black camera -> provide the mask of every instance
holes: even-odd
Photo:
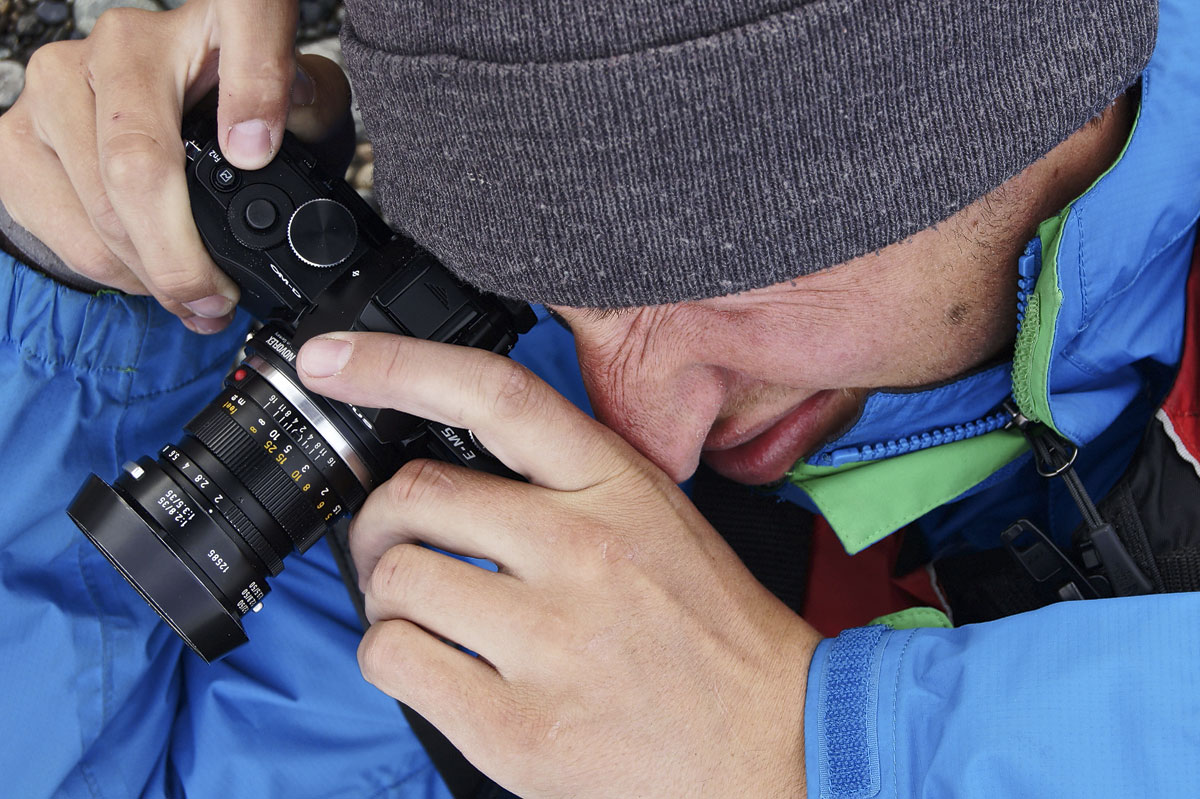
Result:
[[[390,229],[344,180],[326,174],[316,158],[288,133],[278,156],[260,171],[241,171],[226,162],[217,145],[215,117],[209,112],[186,119],[183,131],[191,205],[198,230],[213,259],[240,285],[241,305],[264,324],[246,340],[244,359],[230,372],[219,395],[186,425],[183,440],[129,464],[111,485],[91,474],[68,508],[69,516],[142,596],[199,656],[210,662],[248,640],[240,617],[259,608],[269,588],[266,577],[280,574],[286,554],[308,550],[334,523],[359,509],[369,492],[412,458],[431,457],[501,474],[512,474],[475,442],[471,433],[391,410],[356,407],[309,393],[295,374],[295,354],[309,338],[335,330],[384,332],[483,348],[505,355],[536,319],[528,305],[480,292],[457,280],[427,251]]]

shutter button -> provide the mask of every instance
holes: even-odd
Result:
[[[278,212],[275,206],[268,200],[264,198],[256,198],[247,204],[244,214],[245,221],[250,228],[257,231],[265,231],[274,225],[278,218]]]

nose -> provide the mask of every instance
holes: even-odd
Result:
[[[630,324],[623,330],[602,331],[590,326],[585,330],[576,330],[576,344],[584,383],[597,418],[624,438],[676,482],[682,482],[696,470],[703,443],[723,404],[726,384],[724,369],[704,362],[684,337],[648,335]]]

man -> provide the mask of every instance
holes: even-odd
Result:
[[[774,483],[786,474],[853,552],[906,527],[936,558],[999,549],[1001,531],[1026,516],[1068,551],[1084,493],[1038,476],[1006,402],[1081,448],[1075,467],[1088,493],[1104,497],[1125,467],[1178,362],[1198,199],[1196,154],[1183,143],[1200,111],[1187,45],[1200,18],[1185,2],[1162,3],[1156,48],[1154,2],[1012,8],[929,2],[914,10],[818,3],[639,15],[626,5],[601,18],[581,7],[562,19],[483,8],[374,17],[352,4],[345,46],[379,158],[382,197],[392,219],[477,285],[547,303],[570,325],[598,425],[523,368],[482,353],[369,334],[328,334],[302,348],[298,368],[309,389],[366,406],[389,406],[471,429],[529,484],[416,461],[371,496],[352,524],[351,543],[372,623],[358,650],[364,676],[435,723],[485,773],[520,796],[1185,795],[1192,785],[1197,636],[1186,624],[1194,593],[1074,602],[963,629],[860,627],[828,640],[758,583],[675,484],[701,461],[739,483]],[[63,608],[59,630],[25,647],[46,660],[71,653],[70,692],[38,729],[58,742],[41,793],[425,794],[438,787],[380,697],[345,682],[349,613],[326,589],[335,581],[326,559],[288,565],[273,618],[251,629],[252,644],[214,668],[188,659],[54,512],[37,541],[70,558],[56,570],[19,557],[33,522],[16,517],[8,545],[28,586],[56,585],[20,608],[21,619]],[[227,325],[234,288],[202,260],[168,143],[180,104],[212,83],[212,41],[232,47],[221,127],[229,157],[248,169],[275,150],[290,70],[281,39],[258,48],[275,114],[240,89],[249,50],[234,6],[194,3],[160,21],[126,14],[45,66],[45,91],[79,100],[68,112],[36,89],[7,117],[0,195],[11,216],[61,255],[68,270],[123,289],[151,291],[198,333]],[[40,399],[56,401],[37,433],[45,451],[71,452],[68,442],[46,442],[65,407],[120,434],[114,451],[87,454],[113,472],[120,460],[163,442],[208,395],[233,333],[188,346],[198,370],[180,362],[181,336],[133,349],[112,330],[172,337],[146,302],[71,294],[17,268],[6,368],[22,378],[24,425]],[[328,81],[310,73],[293,94],[316,117]],[[176,44],[179,71],[160,82],[135,69],[167,53]],[[495,574],[418,546],[418,542],[497,563]],[[267,30],[287,30],[290,8],[263,3]],[[955,592],[951,604],[984,616],[969,600],[993,591]],[[132,419],[105,410],[131,398]],[[1025,309],[1014,349],[1017,296]],[[1003,565],[968,572],[991,580]]]

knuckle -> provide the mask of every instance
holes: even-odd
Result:
[[[108,138],[103,144],[100,156],[103,179],[106,185],[117,191],[126,192],[144,192],[149,188],[160,184],[167,171],[174,162],[165,144],[153,135],[139,130],[123,130]]]
[[[84,59],[85,45],[80,41],[63,40],[47,43],[40,46],[30,54],[25,70],[25,85],[28,90],[35,92],[60,85],[65,81],[85,81]]]
[[[358,658],[360,670],[367,681],[378,685],[394,666],[401,651],[398,639],[400,638],[398,625],[386,622],[373,625],[365,633],[358,649]]]
[[[372,572],[368,582],[368,595],[378,598],[386,597],[392,603],[398,602],[402,604],[412,587],[417,576],[422,572],[414,567],[415,545],[407,545],[401,544],[388,549],[382,556]]]
[[[495,418],[501,421],[514,421],[524,418],[532,412],[536,406],[539,395],[537,384],[538,380],[530,370],[515,361],[505,358],[489,359],[489,364],[483,371],[482,379],[486,386],[497,387],[491,391],[491,410]]]
[[[157,269],[148,266],[147,270],[154,289],[165,298],[181,302],[185,302],[206,297],[214,293],[207,275],[192,269],[181,268],[177,266]]]
[[[265,58],[258,61],[250,61],[239,64],[236,69],[223,71],[221,77],[223,94],[252,99],[277,100],[286,95],[291,85],[293,69],[288,62],[272,58]]]
[[[382,354],[387,352],[390,347],[390,355],[386,357],[386,362],[382,369],[383,384],[390,386],[401,386],[408,382],[409,378],[406,374],[407,362],[404,354],[406,349],[402,337],[389,337],[385,339],[371,339],[372,342],[379,341],[382,345],[380,349]]]
[[[134,8],[121,6],[109,8],[98,16],[89,35],[90,40],[103,40],[113,37],[121,39],[125,38],[145,24],[147,16],[150,12]]]
[[[55,46],[60,43],[50,43],[37,48],[30,56],[27,63],[25,73],[25,90],[29,92],[37,92],[55,78],[62,66],[61,61],[62,48]]]
[[[449,466],[439,461],[427,459],[418,459],[407,462],[388,483],[392,502],[397,507],[410,507],[434,501],[437,497],[453,491],[454,486],[453,479]]]

